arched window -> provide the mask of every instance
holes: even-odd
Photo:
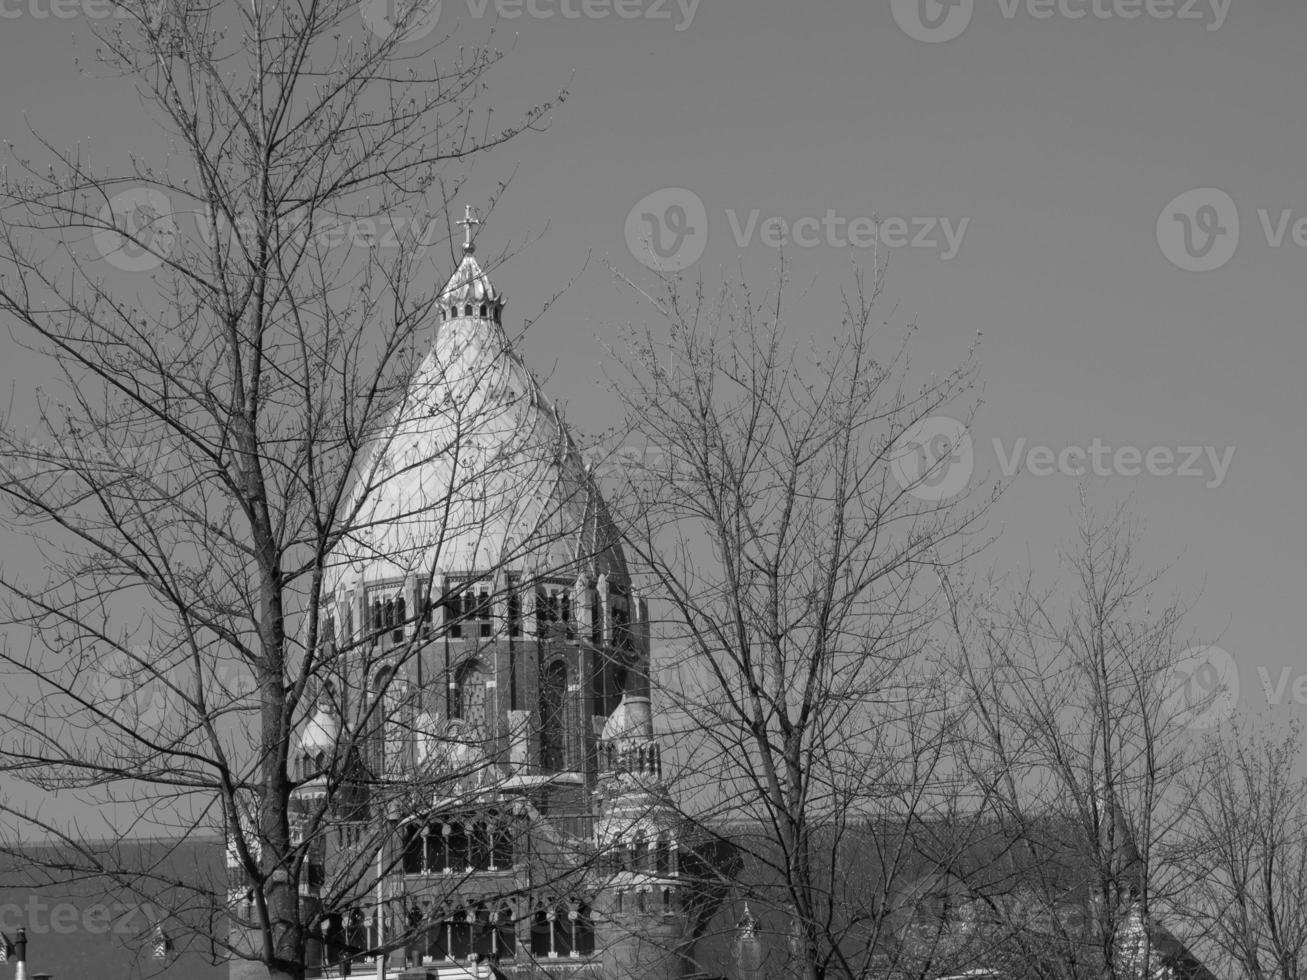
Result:
[[[572,950],[572,936],[573,920],[566,906],[560,906],[550,913],[552,925],[553,945],[553,954],[559,956],[568,956]]]
[[[541,763],[546,770],[561,771],[565,766],[565,701],[567,685],[567,667],[562,661],[555,661],[546,670],[541,689]]]
[[[449,831],[447,839],[448,853],[448,867],[456,871],[464,870],[468,865],[469,860],[468,841],[467,834],[463,825],[458,823],[446,825]]]
[[[405,943],[406,955],[411,958],[416,958],[422,955],[427,941],[423,910],[415,904],[407,910],[407,928],[405,934]]]
[[[404,830],[403,870],[405,874],[420,874],[424,869],[423,849],[424,839],[422,831],[424,829],[415,824],[409,824]]]
[[[672,892],[670,888],[662,888],[663,914],[669,914],[673,911],[672,906]]]
[[[376,928],[376,914],[365,914],[363,910],[355,908],[350,914],[347,932],[347,943],[353,950],[364,951],[375,944]]]
[[[473,313],[473,307],[471,303],[466,303],[464,309],[464,315],[470,317]]]
[[[470,866],[476,870],[487,870],[490,866],[490,848],[489,827],[484,822],[478,822],[470,825],[469,829],[470,845]]]
[[[484,902],[479,902],[476,906],[473,914],[472,941],[472,952],[481,958],[492,956],[495,943],[490,913]]]
[[[498,870],[510,870],[513,865],[513,849],[512,826],[507,820],[502,820],[493,824],[492,833],[492,863],[494,868]]]
[[[406,602],[402,596],[395,601],[395,612],[394,631],[391,638],[395,642],[401,642],[404,638],[404,629],[407,617]]]
[[[371,627],[373,632],[379,632],[383,627],[383,609],[381,599],[375,599],[372,606],[372,620]]]
[[[465,721],[471,730],[472,737],[479,738],[484,737],[485,720],[486,678],[479,662],[469,661],[459,667],[455,674],[455,681],[451,709],[451,717]]]
[[[660,876],[666,876],[671,873],[670,862],[670,842],[668,833],[664,831],[658,834],[655,855],[655,873]]]
[[[437,960],[443,960],[448,958],[448,925],[443,916],[428,922],[425,931],[424,955]]]
[[[640,872],[648,871],[648,848],[645,836],[642,832],[638,832],[634,835],[632,848],[633,852],[633,870]]]
[[[494,926],[494,947],[491,955],[498,958],[511,958],[515,956],[516,940],[512,911],[506,904],[498,912]]]
[[[474,598],[471,592],[466,593],[467,600],[470,605],[469,616],[477,621],[477,634],[484,639],[493,636],[493,605],[491,593],[488,588],[482,587],[477,592]]]
[[[450,924],[450,959],[466,959],[472,955],[472,930],[473,912],[454,912],[454,919]]]
[[[531,952],[533,956],[539,958],[549,956],[552,951],[551,941],[552,933],[551,913],[544,909],[538,909],[533,916],[531,931]]]
[[[591,909],[587,904],[580,904],[576,911],[576,918],[574,922],[574,942],[573,947],[575,952],[582,955],[592,955],[595,951],[595,935]]]
[[[483,303],[480,305],[479,312],[480,317],[485,318],[487,315],[487,305]]]

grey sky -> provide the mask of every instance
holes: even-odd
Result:
[[[1301,293],[1307,248],[1295,243],[1293,222],[1307,214],[1302,168],[1307,151],[1301,48],[1307,33],[1307,8],[1300,1],[978,0],[961,35],[940,44],[913,39],[895,20],[889,0],[714,0],[534,1],[531,10],[505,0],[444,0],[437,28],[474,41],[500,11],[500,44],[517,39],[492,92],[500,121],[565,85],[572,93],[547,132],[522,139],[472,175],[466,199],[475,205],[517,166],[512,185],[481,239],[491,251],[544,232],[495,276],[509,295],[508,322],[516,327],[592,257],[576,284],[533,330],[525,352],[554,395],[582,424],[612,408],[599,380],[600,341],[642,314],[604,265],[639,274],[623,233],[633,205],[662,188],[686,188],[703,200],[708,228],[705,252],[692,269],[713,280],[738,266],[762,284],[778,257],[762,228],[767,218],[804,219],[805,246],[787,249],[797,285],[813,281],[810,328],[826,331],[851,265],[870,252],[843,245],[854,218],[901,219],[908,235],[957,247],[892,247],[885,312],[920,325],[915,364],[942,372],[959,361],[979,329],[985,404],[973,430],[977,475],[1001,476],[1004,461],[1035,446],[1050,452],[1017,459],[1037,469],[1067,447],[1154,450],[1154,467],[1182,467],[1191,445],[1205,451],[1179,474],[1090,480],[1102,503],[1132,493],[1148,533],[1144,557],[1155,564],[1179,559],[1175,584],[1204,594],[1191,625],[1232,652],[1239,666],[1244,710],[1265,710],[1259,672],[1307,671],[1299,622],[1307,535],[1304,506],[1307,338]],[[158,144],[129,87],[77,75],[72,61],[91,67],[94,49],[85,28],[95,0],[0,0],[0,135],[30,149],[29,122],[61,147],[87,138],[106,165]],[[1023,473],[993,513],[1005,532],[990,561],[1051,571],[1054,546],[1072,532],[1077,480],[1064,475],[1035,476]],[[1183,220],[1162,210],[1194,188],[1219,188],[1237,208],[1241,238],[1231,258],[1210,272],[1183,271],[1159,248],[1158,221],[1179,235]],[[0,364],[20,403],[35,370],[4,336]],[[751,241],[736,241],[757,209]]]

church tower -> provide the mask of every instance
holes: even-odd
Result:
[[[573,975],[594,978],[670,980],[689,974],[696,926],[711,917],[716,886],[695,888],[689,872],[703,867],[665,786],[649,691],[649,610],[631,581],[614,524],[558,410],[545,395],[503,330],[504,295],[478,264],[473,232],[479,222],[468,208],[461,262],[435,301],[435,341],[357,465],[347,507],[355,526],[331,557],[323,616],[332,636],[320,656],[329,669],[292,761],[297,805],[313,835],[299,888],[316,942],[317,975],[401,978]],[[332,806],[323,826],[314,822],[329,794]]]

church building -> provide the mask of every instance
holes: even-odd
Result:
[[[647,604],[633,587],[613,522],[561,416],[508,340],[503,323],[505,296],[477,262],[469,208],[461,263],[437,298],[435,341],[357,464],[345,512],[351,529],[329,562],[322,688],[291,759],[299,837],[310,854],[298,883],[316,975],[400,978],[565,976],[670,980],[692,974],[694,944],[726,893],[730,849],[690,832],[669,791],[649,693],[650,640]],[[254,898],[234,869],[229,883],[234,945],[253,944]],[[230,980],[257,977],[259,964],[233,958]]]

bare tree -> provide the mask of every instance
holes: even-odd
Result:
[[[715,299],[666,280],[649,300],[659,326],[625,336],[614,386],[628,412],[619,440],[626,484],[618,494],[629,555],[660,606],[658,672],[653,685],[675,733],[680,791],[699,823],[716,829],[742,850],[744,866],[734,892],[773,931],[768,970],[773,975],[863,977],[883,969],[881,938],[892,932],[890,893],[919,872],[906,828],[931,822],[957,800],[949,781],[949,710],[930,683],[928,642],[940,606],[935,566],[963,559],[985,504],[941,484],[942,472],[957,461],[952,450],[903,463],[926,424],[946,409],[967,415],[976,366],[971,356],[944,376],[914,379],[906,339],[877,329],[878,267],[870,284],[859,274],[839,324],[813,326],[810,302],[792,303],[783,267],[775,291],[758,298],[745,286],[726,286]]]
[[[1222,956],[1222,974],[1256,980],[1297,980],[1307,963],[1307,782],[1301,774],[1301,734],[1296,725],[1277,739],[1266,733],[1235,730],[1223,732],[1209,761],[1197,772],[1197,804],[1184,866],[1192,886],[1185,905],[1186,913],[1201,924]]]
[[[970,593],[947,580],[961,688],[971,706],[964,758],[968,775],[991,802],[1008,838],[1028,869],[1017,919],[1008,918],[1006,947],[1023,974],[1044,977],[1148,977],[1193,959],[1161,920],[1191,924],[1176,915],[1189,887],[1174,858],[1193,799],[1183,776],[1200,758],[1200,742],[1189,727],[1211,704],[1183,702],[1173,690],[1183,664],[1178,640],[1185,607],[1156,594],[1160,575],[1140,571],[1134,553],[1135,531],[1119,512],[1100,524],[1085,507],[1075,547],[1062,555],[1071,585],[1036,588],[1031,580],[1010,595],[999,583]]]
[[[8,526],[39,544],[40,566],[3,571],[8,642],[0,657],[12,679],[1,748],[7,772],[34,787],[3,805],[19,837],[54,837],[82,871],[132,878],[135,871],[88,842],[89,834],[225,834],[234,871],[248,884],[249,947],[212,934],[221,952],[250,957],[275,977],[302,977],[317,914],[297,894],[331,819],[347,819],[362,786],[371,794],[373,816],[422,787],[392,785],[374,735],[420,717],[391,679],[458,618],[427,614],[467,587],[438,578],[442,544],[465,544],[515,496],[509,480],[522,477],[520,446],[476,437],[500,425],[489,402],[431,405],[429,432],[397,429],[414,396],[410,378],[459,365],[461,385],[479,366],[427,355],[442,310],[439,294],[456,261],[448,209],[461,164],[546,121],[552,102],[503,127],[493,126],[484,93],[499,52],[422,42],[424,8],[410,4],[389,24],[366,31],[354,0],[256,3],[124,0],[100,40],[98,69],[126,76],[167,141],[159,156],[106,173],[84,148],[63,152],[32,134],[46,160],[17,151],[0,185],[0,310],[13,333],[51,367],[53,378],[2,427],[0,461]],[[383,613],[345,583],[351,568],[375,553],[397,521],[410,531],[406,546],[388,554],[408,598]],[[375,820],[355,843],[362,858],[324,885],[323,906],[362,899],[392,826]],[[434,460],[444,467],[410,514],[378,510],[376,501]],[[298,736],[323,704],[338,720],[311,771],[291,767]],[[58,791],[101,809],[103,827],[58,818],[41,794]],[[429,770],[431,783],[465,779],[470,763]],[[474,520],[455,501],[482,501]],[[498,553],[487,574],[518,556]],[[396,439],[411,453],[394,465]],[[457,744],[457,732],[426,732]]]

